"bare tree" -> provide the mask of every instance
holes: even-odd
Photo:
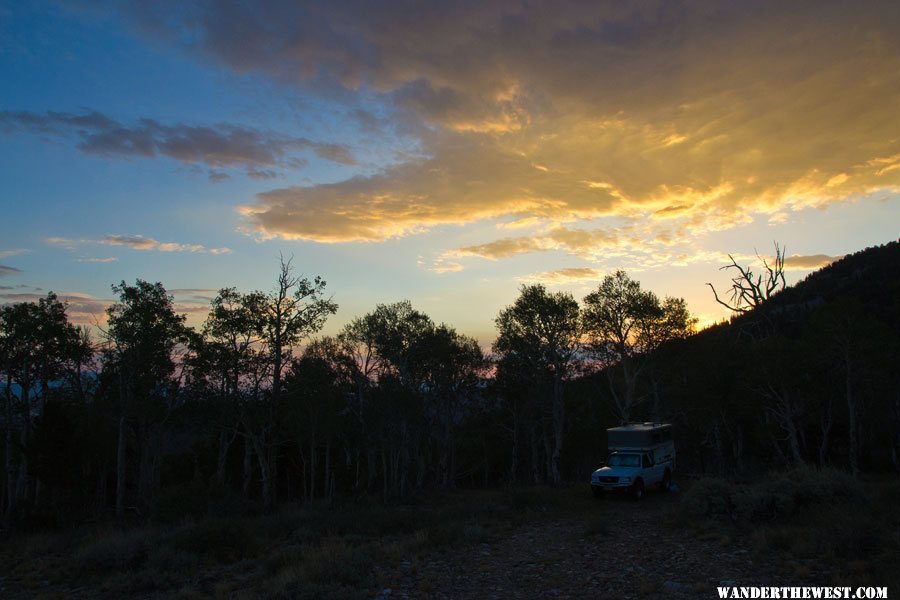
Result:
[[[772,262],[756,253],[757,257],[763,266],[763,272],[755,274],[750,266],[745,267],[738,264],[732,255],[728,254],[731,264],[723,266],[720,270],[738,272],[733,278],[728,300],[721,299],[712,283],[706,283],[711,289],[717,302],[735,313],[746,313],[761,305],[777,293],[786,287],[784,272],[785,249],[775,242],[775,256]]]

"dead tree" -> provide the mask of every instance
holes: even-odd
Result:
[[[719,270],[736,270],[738,274],[732,278],[732,285],[728,301],[721,299],[712,283],[706,283],[711,289],[717,302],[735,313],[747,313],[760,306],[774,295],[786,287],[786,282],[784,274],[785,264],[785,249],[775,242],[775,260],[771,263],[757,252],[756,256],[763,265],[764,272],[755,274],[749,266],[745,267],[738,264],[733,256],[729,254],[731,264],[724,266]]]

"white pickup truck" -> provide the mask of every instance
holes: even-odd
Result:
[[[648,486],[655,485],[664,490],[670,489],[675,463],[675,451],[670,424],[652,423],[642,423],[607,429],[609,458],[607,465],[593,472],[591,480],[592,491],[596,497],[603,497],[607,492],[618,491],[627,491],[636,500],[642,497]]]

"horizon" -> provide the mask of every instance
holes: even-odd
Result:
[[[222,287],[268,291],[274,282],[280,254],[293,257],[297,274],[322,277],[339,309],[321,332],[330,335],[377,304],[409,299],[414,307],[489,346],[498,312],[513,302],[522,284],[538,282],[581,300],[605,275],[621,269],[657,295],[683,297],[703,327],[728,317],[705,283],[726,289],[728,254],[746,266],[783,244],[789,285],[844,255],[896,240],[900,211],[900,123],[893,114],[900,98],[900,7],[873,2],[851,5],[705,3],[632,7],[611,2],[569,9],[489,4],[430,4],[415,11],[389,4],[376,14],[342,3],[326,6],[271,2],[253,12],[230,5],[186,8],[179,3],[28,3],[2,4],[0,127],[5,218],[0,245],[0,304],[35,299],[52,290],[72,304],[71,320],[86,323],[112,300],[111,284],[138,279],[162,282],[194,326],[203,321],[211,298]]]

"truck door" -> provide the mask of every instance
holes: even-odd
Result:
[[[661,473],[658,473],[659,470],[659,466],[654,464],[653,458],[650,454],[646,453],[642,455],[642,467],[646,486],[661,481],[662,477]]]

